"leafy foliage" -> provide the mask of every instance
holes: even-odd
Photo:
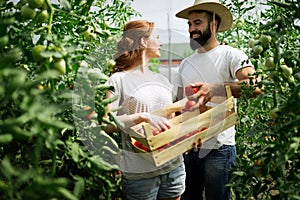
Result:
[[[102,0],[63,0],[52,2],[48,0],[0,0],[0,170],[0,199],[7,199],[89,199],[121,199],[120,176],[117,168],[119,152],[119,135],[107,135],[102,128],[107,123],[115,124],[115,119],[106,110],[106,105],[115,99],[103,100],[108,86],[104,85],[113,64],[112,58],[121,27],[134,15],[138,14],[130,6],[131,1],[119,0],[106,1]],[[237,145],[238,155],[237,164],[233,171],[229,186],[233,189],[233,196],[237,199],[300,199],[299,186],[300,173],[299,146],[300,142],[299,129],[300,125],[299,104],[300,100],[299,81],[300,77],[299,42],[299,4],[296,0],[276,1],[269,1],[263,4],[258,1],[223,1],[233,12],[235,20],[233,28],[228,32],[220,34],[220,38],[224,43],[241,48],[248,54],[257,71],[255,75],[261,79],[260,85],[265,94],[251,99],[249,88],[243,90],[242,98],[238,100],[239,123],[237,127]],[[157,70],[157,60],[152,60],[153,70]],[[109,119],[103,118],[108,113]]]
[[[116,163],[108,162],[108,156],[114,155],[118,156],[118,144],[102,130],[102,123],[113,123],[114,118],[104,119],[107,103],[104,99],[105,92],[108,88],[103,86],[111,67],[111,58],[115,50],[116,39],[120,33],[120,29],[130,16],[138,14],[130,6],[131,1],[114,1],[107,3],[102,0],[98,1],[62,0],[57,3],[46,0],[32,0],[8,1],[0,0],[0,97],[1,101],[0,110],[0,199],[38,199],[42,198],[51,199],[112,199],[120,197],[119,175]]]
[[[254,9],[250,3],[235,1],[231,4],[235,10],[240,11],[237,16],[245,18],[243,26],[235,27],[232,34],[237,37],[239,46],[245,49],[256,69],[257,73],[254,75],[261,79],[260,86],[264,93],[256,98],[250,98],[249,91],[245,89],[242,97],[238,103],[240,122],[237,127],[237,150],[239,155],[236,168],[233,171],[233,175],[229,185],[233,188],[234,196],[239,199],[249,198],[256,199],[300,199],[299,186],[300,171],[299,164],[300,118],[299,101],[300,96],[299,89],[299,67],[300,63],[299,56],[299,4],[292,0],[283,2],[271,1],[261,5],[265,8],[257,14],[256,18],[246,14]],[[258,52],[255,46],[262,46],[262,51]]]

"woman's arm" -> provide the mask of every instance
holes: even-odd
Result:
[[[145,122],[149,123],[158,130],[160,131],[169,129],[172,125],[167,118],[151,114],[152,113],[143,112],[141,113],[135,113],[130,115],[126,115],[126,114],[120,116],[116,116],[116,119],[121,122],[117,127],[114,126],[109,124],[103,129],[108,133],[119,132],[121,128],[122,129],[125,128],[125,129],[140,123]],[[110,98],[114,96],[113,95],[109,90],[106,94],[106,98]],[[108,111],[108,112],[112,110],[113,106],[113,103],[107,105]],[[106,117],[108,117],[107,114]]]

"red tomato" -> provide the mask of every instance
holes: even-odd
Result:
[[[152,129],[152,134],[155,136],[159,134],[161,132],[158,130],[154,129],[153,131]]]
[[[150,151],[147,147],[142,144],[141,145],[141,149],[147,152],[151,152]]]
[[[203,127],[200,131],[200,132],[205,130],[208,129],[207,127]]]
[[[150,150],[145,146],[138,141],[136,141],[134,142],[134,146],[135,146],[147,152],[150,152]]]
[[[196,134],[200,132],[197,130],[195,130],[189,133],[190,135],[189,136],[195,135]]]
[[[194,101],[188,100],[185,105],[185,110],[189,111],[191,107],[195,105],[197,103]]]
[[[169,143],[167,144],[166,144],[158,148],[158,152],[160,152],[164,150],[164,149],[168,147]]]
[[[136,141],[134,142],[134,146],[141,148],[141,144],[142,145],[140,142]]]
[[[196,93],[197,91],[198,93],[198,88],[197,87],[193,87],[190,85],[186,86],[185,87],[185,92],[186,96],[190,96]]]

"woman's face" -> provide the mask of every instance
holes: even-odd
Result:
[[[146,56],[150,58],[158,58],[162,55],[160,55],[160,51],[161,43],[159,41],[159,36],[154,30],[149,38],[146,50]]]

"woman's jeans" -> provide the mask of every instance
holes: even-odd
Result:
[[[224,145],[217,149],[210,149],[205,150],[201,149],[201,152],[206,151],[205,157],[199,159],[199,152],[190,151],[189,153],[184,155],[184,158],[186,170],[186,190],[182,196],[182,200],[202,200],[204,194],[206,200],[230,200],[230,188],[225,186],[228,182],[229,179],[230,169],[234,166],[236,157],[236,150],[235,146],[229,145]]]

